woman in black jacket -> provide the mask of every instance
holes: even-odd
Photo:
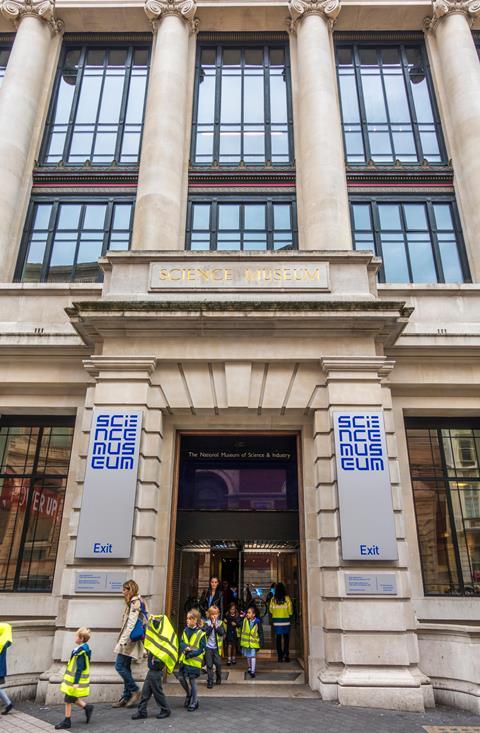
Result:
[[[207,610],[212,606],[216,606],[220,612],[220,618],[223,618],[224,611],[223,596],[219,580],[217,576],[211,576],[209,583],[209,587],[202,594],[200,601],[200,608],[203,618],[206,618]]]

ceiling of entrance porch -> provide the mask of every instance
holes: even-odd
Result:
[[[294,362],[275,362],[267,361],[257,362],[246,361],[242,362],[183,362],[161,363],[152,375],[152,389],[157,389],[162,406],[168,412],[186,411],[194,414],[198,411],[207,410],[217,414],[221,411],[233,408],[237,409],[252,410],[259,414],[266,411],[273,411],[282,415],[288,410],[306,411],[319,406],[321,388],[325,378],[319,362],[306,363]]]

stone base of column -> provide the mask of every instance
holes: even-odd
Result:
[[[114,668],[114,662],[93,664],[90,671],[90,698],[93,703],[115,702],[120,698],[123,690],[123,683]],[[36,704],[56,705],[64,702],[64,695],[60,690],[65,664],[55,663],[45,673],[40,676],[37,687]],[[146,659],[139,663],[132,662],[132,673],[137,684],[141,687],[147,672]]]
[[[424,712],[425,708],[435,706],[431,681],[417,670],[376,668],[367,667],[365,668],[345,668],[339,673],[337,669],[326,668],[319,675],[321,699],[338,701],[341,705],[381,708],[414,712]]]

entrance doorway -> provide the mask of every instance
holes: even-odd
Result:
[[[271,435],[241,434],[180,435],[178,502],[176,518],[175,555],[170,613],[180,628],[190,607],[202,607],[202,595],[208,587],[210,576],[217,576],[222,586],[225,610],[233,599],[243,612],[251,601],[255,603],[263,624],[265,644],[260,657],[276,657],[276,645],[268,609],[268,597],[272,584],[284,582],[294,607],[290,639],[290,657],[303,661],[304,651],[302,582],[298,499],[297,435],[276,433]]]

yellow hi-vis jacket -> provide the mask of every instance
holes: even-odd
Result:
[[[0,655],[3,650],[6,644],[8,643],[12,644],[12,628],[10,624],[2,622],[0,625]]]
[[[250,625],[249,619],[245,616],[243,623],[241,634],[240,643],[241,647],[247,648],[260,649],[260,641],[258,623],[255,623],[251,628]]]
[[[189,639],[184,629],[181,639],[181,642],[193,649],[200,649],[200,644],[206,633],[201,629],[197,629],[195,633]],[[180,663],[191,667],[201,669],[204,661],[204,651],[201,654],[186,658],[184,653],[181,654],[179,660]]]
[[[62,693],[77,698],[88,696],[90,691],[89,687],[90,683],[89,675],[90,669],[90,660],[89,656],[84,648],[80,647],[76,653],[72,654],[66,668],[62,684],[60,688]],[[85,667],[80,676],[79,681],[75,687],[75,679],[78,660],[82,655],[85,657]]]
[[[156,658],[163,662],[169,673],[173,671],[178,658],[178,637],[170,621],[166,615],[154,615],[150,614],[145,633],[144,647],[148,651]]]

